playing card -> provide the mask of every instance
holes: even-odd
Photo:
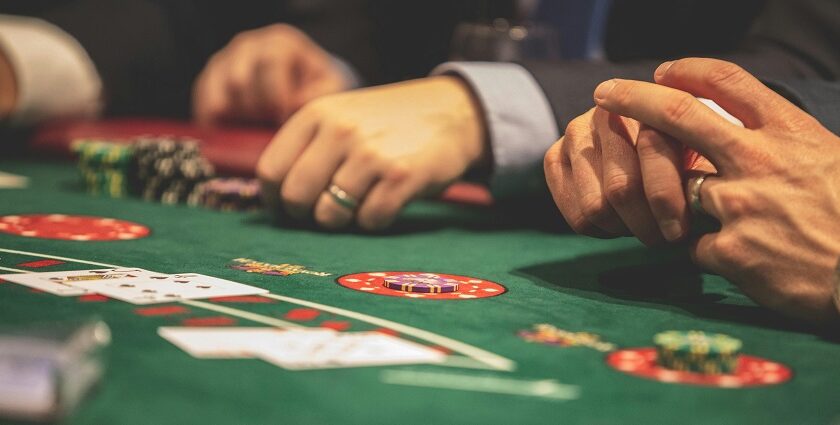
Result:
[[[276,365],[289,369],[314,369],[404,364],[435,363],[443,361],[446,356],[439,351],[396,337],[377,332],[342,333],[338,332],[317,334],[307,328],[286,331],[274,338],[266,339],[254,349],[257,357]]]
[[[135,304],[144,304],[165,303],[188,299],[202,299],[218,297],[248,295],[267,293],[267,290],[250,286],[235,282],[204,275],[191,273],[151,275],[138,280],[129,278],[81,282],[68,282],[69,285],[86,289],[109,297],[118,299]]]
[[[315,369],[385,365],[429,363],[442,362],[445,358],[445,354],[419,344],[377,332],[344,333],[324,328],[298,328],[286,330],[262,327],[232,328],[161,327],[157,330],[159,335],[195,358],[259,358],[277,366],[292,370]]]
[[[192,356],[198,358],[253,358],[254,347],[262,341],[275,337],[283,331],[275,328],[261,327],[242,327],[230,328],[208,327],[204,328],[198,327],[159,327],[158,334],[162,337]]]
[[[76,296],[90,292],[84,285],[93,281],[119,280],[133,280],[155,274],[152,272],[141,269],[129,268],[131,269],[104,269],[35,273],[25,273],[0,275],[0,279],[27,286],[60,296]]]

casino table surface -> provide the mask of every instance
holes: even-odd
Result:
[[[141,315],[137,305],[99,297],[59,297],[10,283],[0,284],[0,322],[11,326],[99,316],[113,332],[106,375],[98,387],[64,422],[71,424],[289,424],[462,423],[488,424],[565,423],[576,424],[679,423],[840,424],[840,343],[759,308],[721,277],[699,274],[684,265],[685,249],[648,250],[632,239],[598,240],[550,230],[510,208],[480,208],[425,201],[412,204],[389,232],[373,235],[358,232],[326,233],[309,227],[275,222],[262,213],[222,212],[184,206],[166,206],[134,199],[108,199],[83,193],[73,164],[20,158],[0,159],[0,170],[29,177],[27,189],[0,189],[0,215],[61,214],[107,217],[139,223],[152,230],[146,238],[118,241],[51,240],[0,233],[0,267],[25,270],[23,264],[59,256],[62,263],[27,271],[52,271],[97,268],[81,261],[149,269],[164,273],[197,272],[264,288],[279,297],[259,302],[214,299],[187,306],[176,315]],[[300,371],[287,370],[256,359],[195,359],[156,334],[161,326],[267,326],[264,318],[287,320],[302,310],[310,312],[298,324],[354,331],[381,330],[450,353],[444,364],[358,367]],[[606,363],[609,353],[581,345],[562,346],[525,341],[518,333],[544,323],[567,331],[592,333],[619,349],[651,346],[654,334],[669,330],[698,330],[729,335],[743,341],[743,353],[777,362],[793,371],[792,379],[772,385],[737,387],[692,385],[643,378],[617,370]],[[503,284],[507,292],[492,297],[448,300],[384,296],[349,289],[337,283],[338,277],[363,272],[410,270],[457,275]],[[297,264],[330,276],[303,274],[280,276],[250,273],[228,267],[239,257],[275,264]],[[555,388],[575,388],[561,397],[549,396]],[[702,294],[690,290],[701,281]]]

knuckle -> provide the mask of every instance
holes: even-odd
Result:
[[[741,248],[741,243],[739,239],[730,233],[721,232],[715,239],[711,247],[711,249],[715,252],[715,256],[724,264],[731,265],[735,265],[739,263]]]
[[[615,104],[622,106],[626,106],[630,103],[632,95],[632,85],[618,79],[614,79],[615,84],[610,92],[609,96]]]
[[[672,155],[673,149],[660,135],[654,135],[646,131],[646,136],[637,138],[636,150],[640,160],[647,160],[665,157],[666,158]]]
[[[668,122],[674,124],[678,123],[687,117],[691,112],[695,106],[696,101],[694,97],[685,93],[683,93],[666,102],[663,111],[664,119]]]
[[[664,185],[654,185],[646,191],[646,197],[650,206],[653,211],[657,211],[665,213],[677,213],[681,204],[685,203],[682,192],[681,190],[674,190]]]
[[[589,132],[589,120],[582,117],[578,117],[570,122],[567,126],[564,134],[564,138],[574,140],[579,139],[586,136]]]
[[[354,155],[358,156],[359,161],[370,166],[376,167],[380,162],[383,158],[381,152],[375,148],[369,145],[363,145],[356,148]]]
[[[737,65],[727,62],[719,62],[712,67],[708,72],[707,79],[708,83],[713,87],[721,88],[722,87],[730,87],[742,83],[747,78],[748,74],[744,69]]]
[[[632,201],[639,194],[639,185],[637,181],[624,173],[618,173],[607,177],[604,182],[604,193],[610,203],[614,205],[623,205]]]
[[[597,194],[587,194],[580,199],[580,207],[583,217],[593,220],[603,217],[609,210],[606,200],[601,196]]]
[[[562,146],[565,138],[561,138],[559,141],[552,145],[546,153],[543,159],[543,167],[546,175],[550,174],[554,174],[554,170],[562,164]]]
[[[395,184],[402,182],[408,179],[412,174],[412,168],[406,162],[402,161],[395,161],[390,164],[388,168],[385,172],[383,176],[383,180]]]
[[[347,120],[335,120],[330,123],[330,131],[334,139],[338,141],[350,141],[357,140],[360,132],[360,128],[358,124]]]

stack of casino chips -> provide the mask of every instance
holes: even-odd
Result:
[[[197,185],[187,199],[188,205],[198,206],[225,211],[258,211],[262,206],[260,191],[260,182],[256,179],[232,178],[214,178]]]
[[[86,139],[74,141],[72,149],[79,157],[78,165],[85,188],[89,193],[117,198],[124,197],[129,194],[129,180],[133,168],[134,152],[131,145],[111,143],[99,140]]]
[[[737,367],[739,354],[742,344],[740,340],[721,334],[707,334],[701,331],[667,331],[655,335],[654,340],[657,351],[657,360],[660,366],[672,370],[710,374],[729,374],[735,372]]]
[[[131,184],[132,192],[149,201],[157,201],[167,204],[175,204],[185,202],[198,185],[214,176],[213,166],[201,155],[196,141],[186,139],[142,137],[134,141],[134,164]]]
[[[457,292],[459,289],[459,282],[453,279],[448,279],[432,274],[423,273],[419,274],[404,274],[386,277],[382,285],[390,289],[406,292],[419,293],[444,293]]]

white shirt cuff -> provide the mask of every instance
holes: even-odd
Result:
[[[464,79],[474,91],[483,109],[493,155],[494,167],[490,186],[496,196],[503,197],[543,190],[545,186],[542,170],[543,157],[548,149],[560,137],[553,111],[542,89],[530,73],[519,65],[511,63],[476,62],[448,62],[433,69],[432,75],[455,74]]]
[[[17,103],[10,119],[13,124],[26,125],[54,118],[83,117],[96,117],[102,109],[102,82],[90,57],[76,39],[58,27],[40,19],[0,14],[0,48],[7,57],[14,71],[18,92]]]

